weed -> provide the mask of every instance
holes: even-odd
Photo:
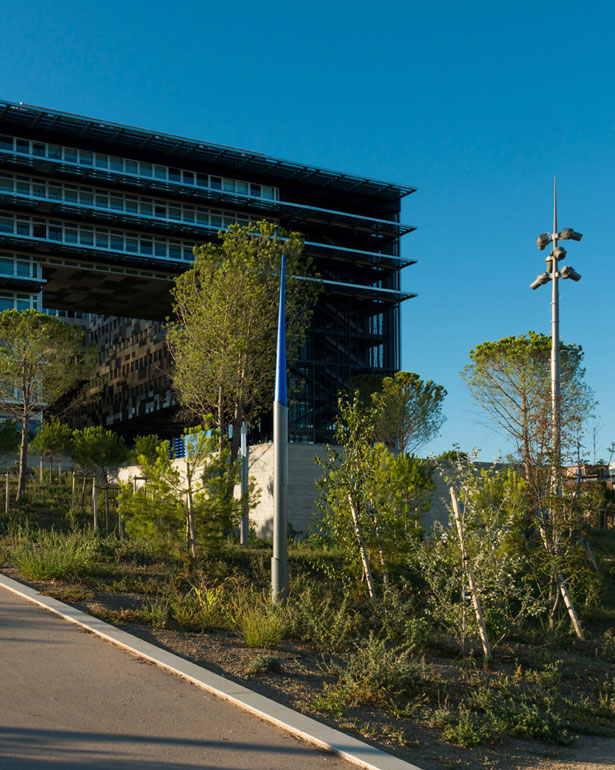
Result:
[[[253,659],[246,670],[246,678],[270,672],[277,673],[282,673],[281,661],[276,657],[270,654],[266,654],[258,653]]]
[[[168,626],[171,614],[171,609],[168,601],[164,597],[156,596],[155,598],[147,600],[141,612],[141,619],[156,628],[165,628]]]
[[[351,642],[359,634],[362,621],[361,616],[350,608],[350,601],[347,595],[338,600],[329,592],[319,592],[314,585],[301,586],[300,596],[290,603],[287,609],[287,618],[288,632],[291,637],[313,644],[321,649],[330,651],[344,649],[350,646]]]
[[[231,624],[240,634],[249,647],[265,649],[277,649],[285,633],[286,627],[285,610],[272,604],[267,594],[258,592],[251,588],[235,583],[232,590],[227,597],[228,606],[226,611]]]
[[[22,538],[11,548],[11,557],[20,574],[28,580],[49,580],[89,575],[100,551],[97,540],[88,534],[77,532],[65,534],[54,531],[41,531],[37,533],[37,542]]]
[[[391,697],[397,694],[410,692],[415,686],[418,679],[415,666],[408,660],[407,650],[402,648],[388,648],[385,642],[371,633],[367,640],[356,646],[355,650],[348,658],[346,666],[340,673],[339,683],[347,696],[349,704],[354,705],[371,703],[376,704],[383,704]]]
[[[90,589],[80,586],[70,585],[68,586],[61,586],[51,589],[46,589],[45,592],[47,595],[64,602],[69,603],[75,603],[94,598],[94,592]]]
[[[461,708],[456,716],[445,723],[443,727],[443,739],[448,742],[463,747],[470,747],[478,745],[493,737],[489,726],[484,722],[478,723],[472,716],[468,709]]]

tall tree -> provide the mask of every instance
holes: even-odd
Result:
[[[241,422],[245,419],[254,420],[271,401],[273,392],[279,285],[282,254],[286,254],[286,298],[287,356],[290,363],[295,358],[309,322],[319,287],[317,281],[298,281],[294,277],[311,275],[310,261],[302,256],[303,240],[296,232],[281,239],[274,224],[262,222],[246,227],[234,225],[220,234],[221,244],[208,244],[196,249],[194,266],[177,278],[173,290],[175,321],[168,326],[167,342],[174,366],[173,381],[181,403],[200,421],[213,412],[221,447],[228,432],[229,422],[233,426],[230,460],[234,463],[238,454]]]
[[[31,421],[40,414],[45,407],[51,404],[87,376],[93,363],[93,352],[85,346],[82,330],[34,310],[7,310],[0,314],[0,413],[9,415],[16,419],[21,431],[17,500],[21,499],[25,488],[28,436]]]
[[[551,461],[551,442],[550,425],[551,403],[550,372],[551,340],[548,336],[531,331],[525,334],[482,343],[470,351],[470,361],[461,373],[473,397],[494,423],[513,443],[523,463],[525,478],[535,495],[544,495],[545,472]],[[578,433],[579,427],[591,413],[595,403],[592,390],[584,381],[585,370],[582,366],[583,355],[582,346],[560,342],[561,382],[561,443],[563,456],[569,453]]]

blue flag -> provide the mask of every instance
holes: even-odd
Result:
[[[285,309],[285,255],[282,255],[278,325],[276,366],[275,395],[274,400],[284,406],[287,407],[287,380],[286,357]]]

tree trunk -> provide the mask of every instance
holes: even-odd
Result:
[[[223,400],[223,392],[221,387],[219,387],[218,394],[218,414],[217,418],[219,435],[218,440],[219,451],[222,452],[224,447],[225,433],[225,420]]]
[[[370,599],[374,604],[377,600],[377,597],[374,583],[363,535],[362,527],[359,519],[359,515],[353,500],[352,495],[348,492],[348,500],[351,512],[355,532],[362,562],[364,576],[368,587],[368,591]]]
[[[188,545],[192,559],[196,559],[197,553],[196,534],[193,508],[192,485],[192,472],[193,472],[188,461],[186,461],[187,501],[186,518],[186,522]]]
[[[19,461],[19,469],[16,499],[17,503],[21,500],[25,491],[27,463],[27,448],[28,426],[28,412],[24,409],[21,418],[21,437]]]
[[[488,661],[492,661],[492,651],[483,617],[481,604],[479,596],[475,586],[472,567],[470,560],[466,553],[465,549],[463,527],[459,510],[458,499],[452,486],[450,492],[454,516],[456,522],[458,533],[462,558],[462,564],[465,569],[480,636],[482,646],[485,659]],[[462,602],[465,601],[465,592],[462,586]]]

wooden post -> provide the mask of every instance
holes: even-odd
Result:
[[[93,524],[94,532],[98,530],[97,502],[96,477],[94,476],[92,479],[92,496],[93,518]]]
[[[484,621],[479,597],[475,587],[470,560],[465,551],[462,522],[459,511],[458,502],[454,489],[451,486],[450,493],[454,516],[456,523],[458,532],[463,563],[464,563],[471,596],[475,612],[485,659],[488,661],[492,661],[492,653]]]
[[[5,514],[9,515],[10,507],[10,476],[8,468],[6,474],[6,478],[5,501]]]
[[[118,528],[119,537],[123,537],[123,527],[122,514],[120,502],[120,490],[118,490],[117,503]]]
[[[72,479],[71,500],[71,509],[73,509],[73,511],[75,507],[76,487],[76,477],[75,472],[73,469],[72,475]]]
[[[109,485],[106,481],[105,488],[105,522],[106,534],[109,534],[109,529],[110,525],[109,518]]]
[[[43,481],[43,458],[42,454],[40,455],[39,456],[39,479],[42,484]]]

